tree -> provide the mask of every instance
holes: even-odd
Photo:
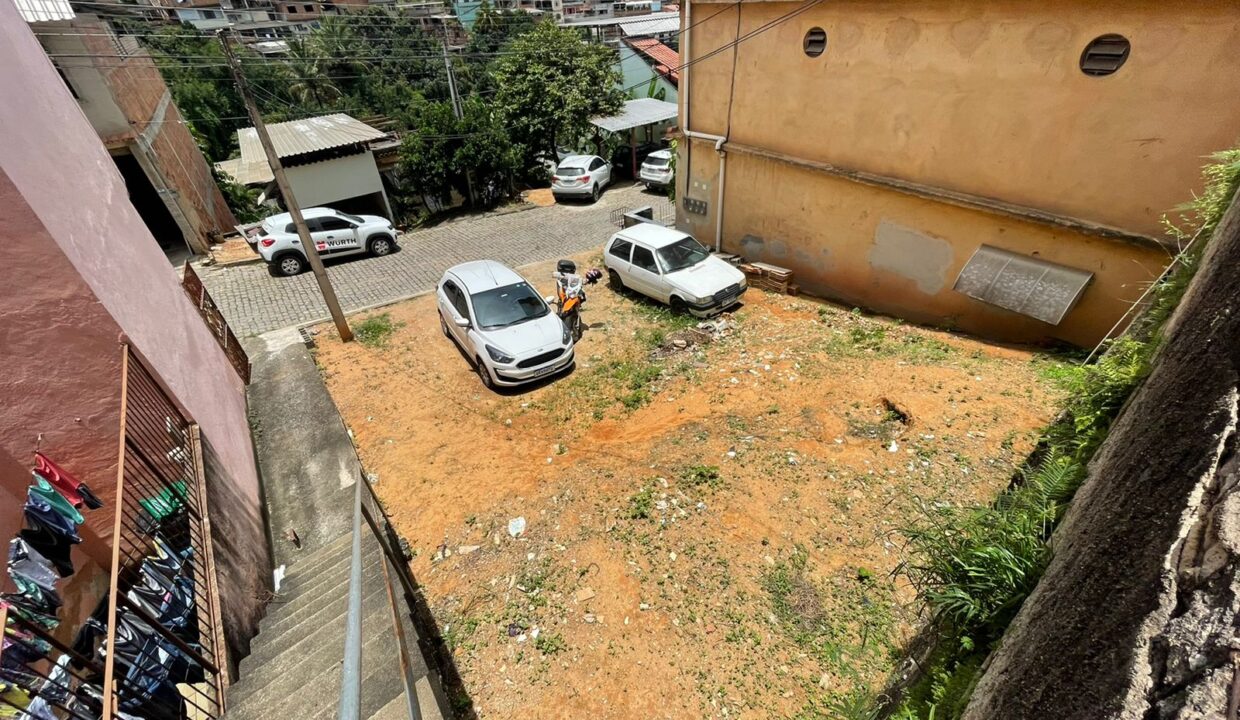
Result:
[[[288,90],[290,94],[297,102],[313,106],[318,110],[324,110],[343,97],[343,92],[337,87],[328,73],[327,68],[331,66],[331,61],[325,60],[318,54],[320,51],[314,39],[293,38],[288,41],[289,59],[288,63],[291,74]]]
[[[497,62],[493,73],[496,86],[495,103],[517,149],[523,168],[532,173],[540,171],[542,157],[554,158],[558,141],[573,144],[587,134],[590,118],[618,113],[625,97],[619,87],[621,77],[614,52],[602,46],[587,44],[574,31],[560,28],[550,23],[541,23],[532,30],[514,39],[508,47],[510,53]]]
[[[519,163],[503,124],[492,109],[478,98],[469,98],[463,102],[463,118],[457,119],[450,103],[425,101],[417,105],[404,119],[411,129],[402,141],[399,168],[402,188],[442,205],[450,204],[454,192],[467,197],[468,189],[466,173],[470,173],[480,204],[490,206],[507,196],[513,174]]]

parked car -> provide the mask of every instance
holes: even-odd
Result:
[[[691,235],[653,223],[640,223],[617,232],[604,246],[604,261],[612,287],[616,289],[631,289],[676,309],[687,311],[698,317],[709,317],[733,306],[747,289],[746,276],[737,268],[713,255]]]
[[[626,144],[618,146],[612,154],[613,174],[617,177],[639,180],[638,172],[645,159],[651,154],[664,148],[663,143],[647,141],[637,144],[635,148],[631,148]]]
[[[570,368],[574,361],[574,343],[568,328],[532,285],[513,270],[496,261],[484,260],[464,263],[448,269],[437,286],[437,305],[443,333],[457,343],[470,360],[485,387],[515,386],[537,380]]]
[[[348,214],[325,207],[311,207],[302,211],[311,237],[320,256],[325,258],[367,253],[374,256],[388,255],[397,249],[396,238],[398,234],[390,221],[378,216]],[[256,248],[273,275],[290,276],[299,274],[308,268],[309,264],[289,212],[270,216],[262,222],[260,232],[255,234]]]
[[[674,181],[673,169],[671,165],[672,159],[672,150],[663,149],[650,153],[642,164],[639,173],[639,178],[648,189],[656,187],[664,188]]]
[[[612,182],[612,166],[597,155],[577,155],[564,158],[557,167],[552,177],[552,192],[557,199],[567,197],[587,197],[596,202],[599,198],[603,189]]]

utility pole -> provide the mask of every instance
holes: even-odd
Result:
[[[455,117],[459,120],[463,119],[463,107],[457,89],[453,70],[447,48],[447,31],[445,26],[444,31],[445,35],[442,45],[443,57],[445,64],[452,107]],[[465,174],[468,195],[471,207],[476,205],[477,201],[475,196],[472,179],[472,171],[466,167]]]
[[[226,30],[222,29],[217,33],[238,89],[268,161],[278,188],[294,223],[303,250],[309,262],[324,300],[335,324],[342,342],[351,342],[354,338],[307,227],[299,205],[292,191],[284,170],[256,104],[247,81],[236,57]]]

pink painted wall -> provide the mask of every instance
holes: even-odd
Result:
[[[245,387],[180,286],[180,280],[129,201],[125,183],[94,130],[12,3],[0,1],[0,248],[0,420],[0,501],[23,496],[37,435],[43,433],[42,448],[111,502],[115,480],[119,420],[120,340],[122,333],[140,350],[189,414],[198,422],[211,451],[207,498],[217,521],[214,531],[225,621],[241,629],[230,644],[244,648],[262,610],[258,590],[270,583],[269,554],[260,487],[247,418]],[[113,503],[89,515],[81,550],[102,565],[108,565]],[[20,504],[5,501],[0,508],[0,530],[20,523]]]

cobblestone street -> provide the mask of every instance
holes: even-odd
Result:
[[[654,205],[657,212],[671,217],[671,204],[663,197],[635,186],[619,186],[606,191],[598,204],[591,205],[575,202],[549,207],[460,219],[404,235],[400,240],[401,252],[382,258],[357,257],[328,262],[327,270],[346,313],[431,290],[445,269],[460,262],[488,258],[516,267],[601,246],[615,228],[609,223],[612,210]],[[329,316],[311,272],[290,278],[271,277],[264,262],[228,267],[195,267],[238,337],[325,319]]]

